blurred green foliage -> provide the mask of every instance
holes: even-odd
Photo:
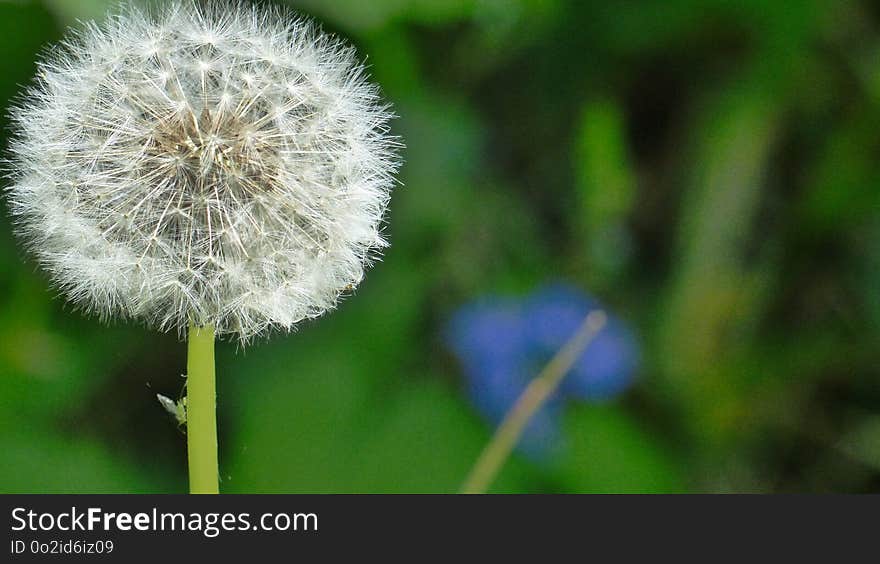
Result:
[[[454,308],[483,293],[525,293],[544,281],[566,279],[593,293],[638,329],[646,354],[638,386],[619,402],[571,408],[565,416],[565,448],[558,458],[541,465],[514,456],[493,489],[500,492],[880,491],[880,120],[880,7],[867,1],[740,2],[710,1],[567,2],[562,0],[305,0],[291,3],[354,41],[401,117],[394,123],[407,145],[402,187],[394,194],[387,228],[393,245],[353,297],[327,317],[243,350],[222,343],[218,360],[222,490],[229,492],[454,492],[492,432],[463,396],[459,368],[443,346],[440,330]],[[156,391],[174,397],[182,388],[183,344],[135,326],[103,326],[67,308],[15,243],[4,208],[0,244],[0,490],[7,492],[184,492],[185,437],[155,400]],[[4,105],[30,79],[37,53],[67,26],[105,11],[105,0],[0,1],[0,95]]]

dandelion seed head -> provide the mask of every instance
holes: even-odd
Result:
[[[386,244],[380,229],[398,164],[399,139],[389,134],[390,111],[351,48],[307,20],[278,9],[219,3],[174,3],[153,13],[129,6],[100,25],[92,23],[72,34],[39,63],[37,81],[10,111],[16,133],[11,145],[9,202],[18,232],[70,302],[102,318],[134,318],[159,329],[183,332],[190,323],[215,326],[216,331],[244,341],[273,329],[289,330],[298,322],[333,309],[341,295],[361,282],[366,268]]]

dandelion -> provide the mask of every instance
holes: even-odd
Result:
[[[102,319],[133,319],[160,330],[190,331],[190,365],[187,408],[190,439],[199,425],[200,413],[193,363],[213,373],[213,335],[228,336],[243,343],[274,330],[290,330],[301,320],[321,315],[361,281],[365,269],[386,244],[380,228],[398,165],[398,140],[388,133],[391,114],[349,45],[320,31],[313,23],[283,10],[217,2],[201,5],[177,2],[151,13],[131,7],[70,35],[39,62],[36,84],[25,92],[10,112],[15,128],[10,160],[12,181],[8,196],[17,232],[71,304]],[[213,377],[206,397],[213,403]],[[210,353],[210,367],[201,359]]]

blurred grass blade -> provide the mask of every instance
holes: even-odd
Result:
[[[626,137],[626,127],[623,110],[614,100],[598,100],[587,103],[583,111],[575,143],[575,167],[578,202],[575,227],[587,245],[586,257],[579,257],[589,262],[589,268],[584,268],[591,280],[591,287],[596,291],[618,279],[628,260],[631,244],[625,223],[635,202],[636,192],[636,179],[630,160]]]
[[[766,169],[777,134],[775,106],[761,90],[746,90],[724,95],[708,114],[702,134],[696,139],[695,154],[690,159],[695,165],[695,173],[684,197],[675,268],[659,334],[660,366],[672,390],[685,404],[688,420],[698,434],[709,433],[726,418],[725,407],[732,399],[736,385],[725,371],[725,360],[734,350],[731,333],[752,315],[750,304],[755,302],[755,286],[751,282],[746,262],[754,237],[760,244],[766,237],[754,235],[754,226]]]
[[[470,474],[462,487],[461,492],[470,494],[485,493],[517,443],[524,429],[532,417],[552,395],[581,353],[585,350],[606,324],[608,318],[604,312],[597,310],[590,313],[576,333],[546,366],[537,377],[533,379],[510,410],[479,458]]]

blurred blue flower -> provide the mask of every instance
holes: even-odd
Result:
[[[476,408],[495,426],[499,423],[529,383],[576,332],[591,311],[602,308],[596,300],[570,285],[557,284],[544,287],[526,298],[492,297],[481,298],[460,308],[451,319],[446,330],[446,341],[461,364],[467,381],[468,394]],[[558,419],[566,400],[600,401],[616,397],[630,387],[639,364],[640,352],[635,336],[623,322],[609,314],[607,324],[578,358],[557,392],[530,422],[523,434],[519,447],[524,453],[535,459],[547,458],[559,446]]]

